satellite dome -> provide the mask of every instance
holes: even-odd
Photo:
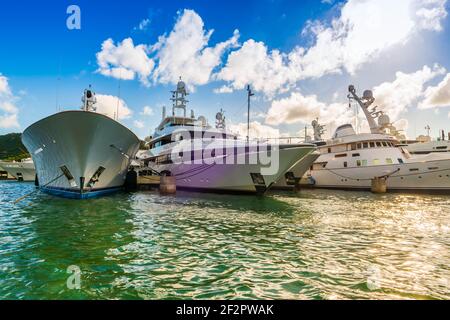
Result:
[[[207,122],[206,118],[203,116],[199,116],[198,119],[198,121],[200,121],[202,125],[202,126],[206,126],[206,122]]]
[[[382,114],[378,119],[378,123],[381,127],[382,126],[390,124],[390,119],[388,115],[386,114]]]
[[[373,97],[373,92],[370,90],[365,90],[363,93],[363,98],[366,99],[372,99]]]
[[[219,111],[216,115],[216,120],[220,120],[219,121],[223,119],[223,114],[220,112]]]
[[[177,84],[177,89],[180,90],[184,90],[186,86],[184,82],[180,80]]]

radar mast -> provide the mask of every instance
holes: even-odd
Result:
[[[370,127],[371,133],[375,134],[382,133],[380,129],[375,120],[378,117],[384,113],[381,111],[376,111],[377,105],[370,110],[369,111],[369,107],[374,103],[375,99],[371,90],[365,90],[362,97],[360,97],[356,94],[356,90],[354,86],[350,85],[348,89],[349,93],[347,97],[350,101],[355,100],[359,105],[363,111],[368,122]]]
[[[186,118],[186,105],[188,101],[188,100],[185,99],[188,94],[185,83],[181,80],[181,76],[177,85],[177,89],[174,91],[170,91],[172,92],[172,96],[171,100],[173,101],[173,105],[172,114],[174,117],[176,114],[176,109],[180,109],[183,110],[183,117]]]
[[[81,100],[83,104],[81,108],[81,110],[86,111],[90,111],[94,112],[98,109],[95,107],[95,103],[97,102],[94,91],[91,89],[91,85],[89,85],[89,88],[84,90],[84,92],[83,96]]]

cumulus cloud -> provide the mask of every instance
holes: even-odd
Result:
[[[317,95],[304,95],[299,92],[292,92],[288,97],[276,100],[273,101],[264,121],[270,125],[290,124],[299,123],[309,123],[314,119],[318,118],[322,124],[327,124],[334,126],[352,122],[353,118],[353,110],[348,108],[348,105],[344,103],[334,103],[328,104],[318,100]]]
[[[406,130],[408,126],[408,121],[399,116],[410,107],[415,106],[420,99],[425,97],[422,108],[427,108],[442,105],[450,105],[450,75],[447,75],[444,80],[435,87],[430,87],[426,88],[426,83],[447,72],[444,68],[438,65],[432,67],[426,66],[412,73],[396,72],[395,79],[391,82],[384,82],[377,86],[373,89],[375,100],[374,106],[378,106],[376,110],[381,110],[385,112],[395,124],[398,130]],[[289,96],[284,98],[273,100],[265,118],[265,122],[270,125],[290,124],[302,122],[308,123],[317,117],[322,124],[334,126],[335,127],[342,124],[355,122],[354,112],[354,108],[348,108],[347,104],[338,102],[332,103],[326,103],[319,100],[316,95],[304,95],[299,92],[292,92]],[[367,122],[364,118],[360,118],[359,125],[362,133],[369,130]]]
[[[143,85],[149,86],[150,78],[156,83],[178,83],[180,75],[191,90],[196,86],[208,83],[215,68],[221,65],[224,53],[229,49],[238,46],[239,31],[235,30],[232,36],[228,40],[220,42],[213,46],[207,46],[214,30],[206,30],[202,18],[193,10],[186,9],[179,13],[178,18],[171,32],[167,35],[160,36],[156,44],[150,45],[141,44],[135,46],[132,39],[128,38],[115,45],[112,39],[108,39],[103,42],[101,51],[97,53],[98,72],[102,75],[127,80],[132,80],[137,76]],[[146,28],[150,22],[144,19],[139,26],[139,29]]]
[[[440,75],[445,74],[445,68],[436,65],[431,68],[426,66],[416,72],[410,73],[397,72],[394,81],[390,82],[385,82],[373,88],[374,96],[376,99],[375,104],[379,106],[378,110],[384,111],[389,115],[392,120],[398,119],[399,115],[415,103],[423,96],[426,83]]]
[[[208,43],[214,30],[205,31],[203,20],[195,11],[185,9],[179,16],[173,29],[168,36],[161,36],[158,42],[152,48],[156,51],[156,57],[158,60],[158,65],[153,76],[154,80],[163,83],[177,83],[181,75],[184,81],[190,86],[199,85],[203,85],[209,82],[212,72],[221,62],[221,58],[226,50],[237,45],[239,36],[239,32],[236,30],[231,38],[212,47],[208,47]]]
[[[290,68],[290,63],[286,61],[287,57],[277,50],[269,51],[266,45],[262,42],[257,42],[251,39],[244,43],[240,49],[230,53],[226,64],[216,76],[217,79],[227,81],[231,85],[223,87],[216,92],[229,92],[233,89],[242,89],[250,83],[255,90],[264,92],[268,95],[272,95],[283,89],[287,89],[287,85],[297,78],[298,74],[294,70]]]
[[[426,89],[424,95],[424,99],[420,102],[419,107],[420,109],[424,109],[440,107],[450,107],[450,73],[449,72],[439,84],[435,86],[431,86]]]
[[[19,110],[15,104],[18,99],[16,96],[14,96],[10,87],[8,78],[0,74],[0,128],[6,129],[13,128],[19,128],[20,126],[18,120],[18,116]]]
[[[131,80],[138,76],[141,83],[147,86],[149,85],[149,77],[154,67],[155,63],[147,54],[147,47],[141,44],[135,46],[131,38],[127,38],[115,45],[112,39],[108,39],[103,42],[102,45],[101,51],[96,54],[98,67],[97,72],[103,75],[119,79]]]
[[[117,110],[119,117],[118,115],[119,120],[128,118],[132,115],[132,110],[128,107],[125,101],[115,96],[110,95],[96,94],[97,102],[95,106],[97,107],[97,112],[108,116],[112,118],[117,118]]]
[[[279,129],[274,128],[270,126],[262,124],[258,121],[250,122],[250,138],[277,138],[281,136]],[[247,123],[239,123],[237,124],[231,124],[227,127],[230,131],[243,137],[247,137]]]
[[[341,7],[340,14],[329,23],[318,21],[310,21],[302,32],[303,35],[313,35],[314,44],[310,48],[296,47],[291,52],[284,53],[277,50],[269,50],[265,44],[251,39],[245,42],[243,46],[229,55],[226,65],[217,75],[218,79],[229,82],[229,87],[235,89],[241,89],[247,84],[252,84],[256,90],[261,91],[270,96],[275,93],[284,91],[298,81],[309,78],[319,78],[327,74],[347,72],[353,74],[364,64],[379,56],[384,51],[405,43],[423,29],[437,31],[441,30],[441,22],[447,14],[445,7],[445,0],[368,0],[364,1],[350,0]]]
[[[315,118],[320,118],[321,122],[341,124],[349,121],[352,116],[352,111],[343,103],[333,103],[329,104],[319,101],[316,95],[304,95],[299,92],[292,92],[288,97],[279,99],[273,101],[266,117],[266,123],[273,125],[298,123],[299,122],[309,122]],[[377,105],[379,110],[386,112],[392,120],[397,120],[402,112],[412,105],[427,91],[431,97],[431,92],[437,92],[437,89],[424,91],[426,83],[438,76],[445,73],[445,69],[435,64],[433,67],[424,66],[421,70],[411,73],[396,72],[395,79],[391,82],[385,82],[377,86],[373,89],[375,100],[375,105]],[[440,86],[445,87],[443,81]]]
[[[426,29],[436,31],[441,31],[442,29],[441,21],[447,16],[447,12],[445,8],[447,0],[428,0],[420,3],[422,7],[417,8],[416,15],[419,21],[419,25],[422,29]]]

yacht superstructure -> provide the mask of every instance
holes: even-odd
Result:
[[[351,189],[370,189],[372,179],[382,177],[387,178],[387,191],[398,191],[450,192],[450,155],[435,153],[425,155],[411,155],[404,147],[397,147],[398,143],[397,139],[390,135],[385,134],[382,129],[374,120],[383,114],[375,108],[369,110],[370,105],[375,101],[371,91],[366,90],[361,98],[357,96],[355,87],[349,86],[349,98],[356,100],[366,116],[371,132],[358,134],[354,130],[352,125],[348,124],[338,127],[332,138],[324,145],[319,147],[320,156],[307,173],[306,177],[309,185],[324,188]]]
[[[390,120],[389,116],[383,112],[378,118],[378,125],[381,131],[394,137],[398,140],[397,146],[403,147],[407,150],[413,155],[417,154],[417,155],[441,152],[450,152],[450,133],[447,141],[445,138],[445,134],[443,130],[441,130],[439,139],[432,139],[430,135],[430,126],[427,125],[425,128],[429,133],[426,135],[421,135],[415,139],[407,139],[405,135],[399,130],[395,126]]]
[[[144,163],[155,173],[175,176],[177,188],[199,191],[253,193],[263,193],[279,180],[284,178],[284,174],[295,165],[307,161],[307,168],[313,161],[304,157],[315,150],[315,146],[311,144],[279,145],[258,143],[241,139],[226,129],[225,118],[223,111],[217,113],[215,127],[210,126],[204,116],[196,118],[192,110],[190,117],[186,116],[187,91],[184,83],[180,80],[172,97],[173,104],[172,113],[167,116],[164,107],[162,122],[156,129],[150,143],[150,149]],[[182,115],[176,114],[181,110]]]
[[[139,148],[139,140],[135,134],[118,122],[107,116],[96,112],[96,101],[95,94],[90,88],[85,91],[82,99],[83,105],[81,110],[63,111],[43,119],[29,126],[22,135],[22,140],[32,157],[35,165],[39,185],[42,190],[55,195],[72,198],[88,198],[120,190],[124,183],[130,162]]]

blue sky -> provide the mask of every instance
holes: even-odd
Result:
[[[191,89],[190,107],[211,119],[220,108],[225,109],[229,127],[236,131],[241,130],[246,119],[245,83],[251,84],[256,92],[252,116],[253,135],[298,135],[316,116],[327,125],[329,135],[338,124],[353,121],[353,111],[346,106],[346,88],[351,82],[360,89],[373,88],[379,105],[411,137],[424,133],[425,124],[430,124],[434,136],[440,128],[449,131],[450,91],[450,53],[448,3],[444,0],[423,1],[419,0],[284,1],[276,0],[241,1],[41,1],[1,2],[0,7],[0,133],[19,132],[34,122],[61,109],[71,109],[79,107],[82,90],[90,84],[102,98],[102,111],[115,110],[120,84],[121,121],[142,137],[150,134],[159,122],[162,104],[170,106],[169,92],[180,75]],[[78,5],[81,11],[81,30],[69,30],[66,25],[68,5]],[[109,47],[101,47],[110,38]]]

